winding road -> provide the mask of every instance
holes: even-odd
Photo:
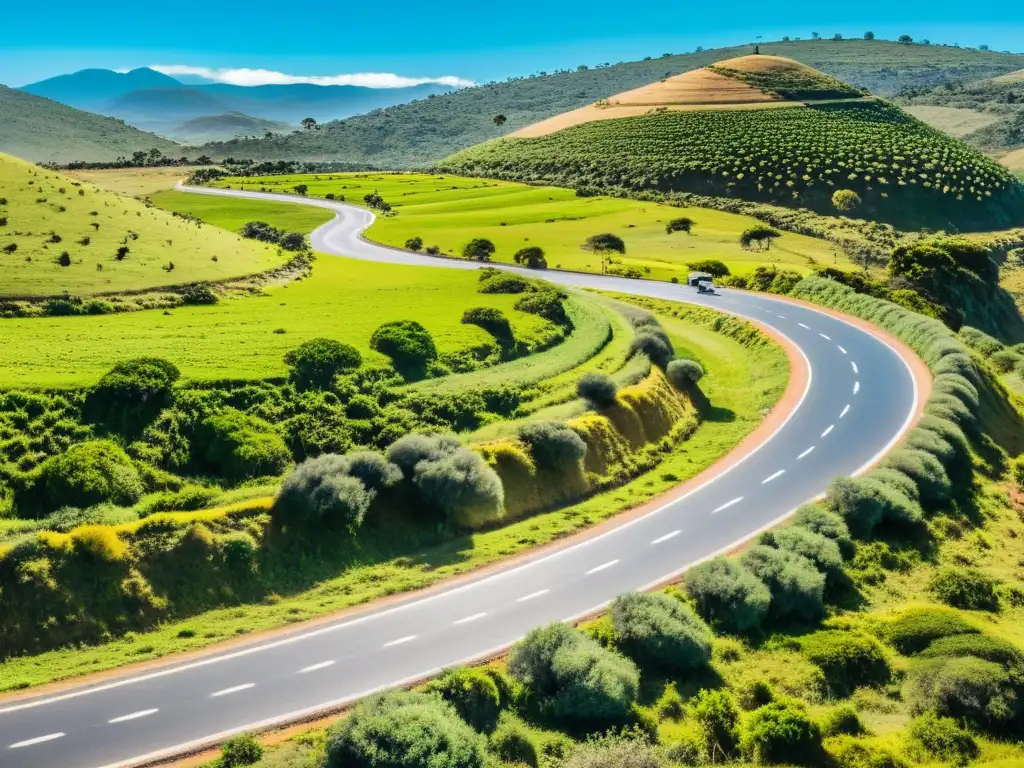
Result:
[[[747,540],[824,491],[831,478],[861,472],[895,444],[914,419],[919,393],[908,362],[880,337],[823,311],[762,295],[722,289],[718,296],[702,296],[687,286],[548,270],[543,279],[574,288],[597,288],[712,307],[765,324],[792,341],[805,357],[810,374],[802,398],[778,429],[747,455],[688,493],[646,514],[554,552],[541,553],[474,579],[339,620],[161,667],[39,697],[0,701],[0,767],[5,768],[94,768],[145,764],[160,756],[211,743],[237,732],[294,720],[506,647],[538,625],[588,614],[622,592],[656,584],[699,561]],[[366,210],[327,201],[230,190],[182,188],[190,192],[284,201],[328,208],[338,215],[311,236],[316,251],[382,262],[465,269],[480,265],[407,253],[368,242],[360,235],[374,220]]]

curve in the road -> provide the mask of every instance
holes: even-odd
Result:
[[[301,719],[370,694],[506,648],[537,625],[584,615],[608,603],[616,594],[658,583],[701,560],[746,541],[824,491],[831,478],[863,472],[889,450],[911,425],[918,407],[918,384],[908,359],[878,334],[846,319],[799,303],[747,292],[724,290],[717,296],[702,296],[680,285],[548,270],[543,279],[570,287],[594,288],[703,305],[757,321],[793,342],[805,357],[810,371],[804,396],[780,427],[743,458],[679,498],[595,536],[450,588],[341,621],[132,676],[0,706],[0,764],[5,768],[131,766],[215,742],[235,733]],[[367,242],[361,235],[374,219],[366,210],[327,201],[231,190],[182,188],[190,192],[301,203],[331,209],[338,215],[310,236],[316,251],[395,264],[472,269],[478,264],[409,253]],[[494,266],[537,276],[518,267]]]

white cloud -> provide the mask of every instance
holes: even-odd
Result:
[[[293,75],[266,69],[232,68],[213,68],[185,65],[153,65],[149,68],[170,76],[181,75],[197,76],[211,81],[241,86],[252,86],[274,84],[352,85],[373,88],[400,88],[430,83],[458,87],[467,87],[475,84],[471,81],[453,76],[430,78],[406,77],[390,73],[359,73],[324,76],[313,76]]]

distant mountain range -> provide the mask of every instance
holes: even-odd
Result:
[[[168,133],[171,138],[192,145],[218,140],[222,137],[262,136],[267,132],[281,133],[290,131],[292,126],[284,123],[257,118],[237,112],[194,118],[178,125]]]
[[[449,86],[429,84],[400,88],[371,88],[356,86],[324,86],[308,84],[241,86],[219,83],[187,84],[149,68],[140,68],[123,73],[100,69],[89,69],[48,79],[25,86],[21,90],[79,109],[121,119],[133,126],[170,137],[182,137],[175,130],[181,123],[195,119],[234,113],[293,126],[309,116],[322,123],[454,90]],[[230,133],[219,137],[228,138],[238,134]]]

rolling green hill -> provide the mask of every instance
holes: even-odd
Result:
[[[6,152],[33,162],[112,161],[121,156],[129,156],[136,151],[148,151],[155,148],[166,154],[175,156],[181,153],[181,147],[173,142],[129,126],[118,120],[75,109],[41,97],[0,85],[0,152]]]
[[[583,70],[524,78],[460,90],[338,121],[323,124],[320,131],[256,140],[240,140],[206,145],[202,150],[217,158],[229,157],[258,159],[333,160],[391,168],[423,167],[461,149],[500,135],[491,118],[500,113],[507,117],[506,132],[668,76],[704,67],[718,61],[751,52],[751,46],[738,46]],[[862,89],[885,95],[909,86],[932,86],[950,79],[982,79],[1024,68],[1024,56],[960,48],[862,40],[762,43],[760,52],[793,58]]]
[[[823,211],[850,213],[907,227],[980,228],[1008,225],[1021,217],[1022,188],[1007,170],[958,141],[931,128],[885,101],[869,97],[834,99],[841,91],[832,80],[805,68],[793,74],[795,61],[765,56],[749,56],[664,81],[647,88],[612,97],[607,102],[550,119],[519,131],[520,137],[496,139],[454,155],[438,164],[442,171],[467,175],[626,191],[685,192],[771,202]],[[787,102],[727,103],[722,93],[737,76],[715,79],[721,72],[734,70],[746,73],[740,80]],[[676,94],[691,81],[711,79],[699,101],[678,102]],[[643,90],[647,114],[616,117]],[[849,190],[859,196],[849,208],[832,200],[838,190]]]

